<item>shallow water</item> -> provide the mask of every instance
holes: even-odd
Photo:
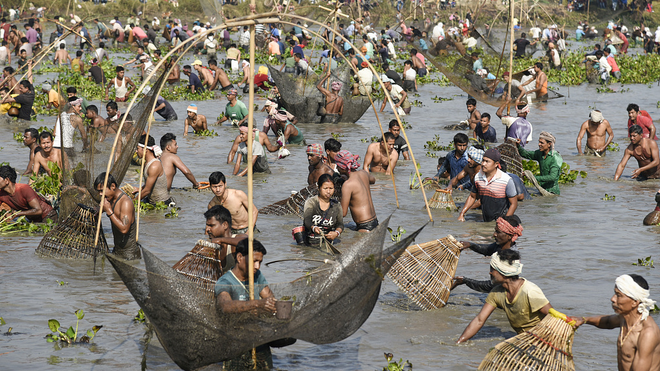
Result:
[[[632,161],[621,182],[610,181],[623,152],[610,152],[603,158],[577,157],[574,139],[592,106],[601,109],[611,124],[622,151],[626,143],[626,104],[633,102],[660,118],[656,103],[660,87],[630,86],[626,93],[597,94],[593,85],[558,90],[567,97],[534,107],[529,117],[537,134],[546,129],[557,136],[557,148],[572,169],[588,171],[588,177],[561,187],[561,197],[536,198],[522,203],[516,212],[526,228],[518,243],[525,267],[523,276],[539,285],[557,310],[574,315],[609,314],[614,278],[623,273],[637,273],[646,277],[654,294],[660,280],[655,270],[630,265],[639,258],[655,256],[660,228],[642,226],[642,218],[654,208],[653,196],[660,182],[633,182],[628,177],[636,165]],[[0,238],[0,314],[13,331],[21,334],[0,337],[0,369],[51,369],[58,365],[76,370],[135,369],[140,368],[169,370],[177,368],[154,337],[147,347],[142,340],[147,327],[132,321],[139,308],[107,260],[93,271],[91,262],[74,262],[40,258],[33,253],[41,237],[21,235]],[[416,370],[466,370],[475,369],[491,347],[514,334],[503,312],[496,310],[472,342],[456,347],[455,340],[480,309],[486,296],[462,287],[455,290],[445,308],[432,311],[416,311],[390,279],[384,279],[379,300],[367,322],[351,337],[336,344],[316,345],[300,341],[291,347],[273,350],[276,369],[319,369],[375,370],[384,367],[383,351],[412,362]],[[141,217],[140,243],[171,265],[177,262],[203,235],[203,213],[212,195],[210,191],[192,191],[184,176],[175,177],[173,194],[182,208],[179,219],[165,219],[159,211]],[[465,95],[457,88],[426,85],[419,89],[423,107],[413,107],[412,114],[404,118],[413,128],[406,131],[424,177],[435,175],[437,159],[424,156],[423,144],[437,134],[446,145],[456,133],[441,128],[466,118]],[[200,181],[216,170],[229,174],[234,166],[226,164],[226,155],[237,130],[228,126],[212,127],[220,135],[214,138],[182,136],[183,122],[156,122],[151,131],[156,140],[168,131],[178,135],[179,155]],[[392,214],[391,226],[412,231],[428,221],[420,191],[408,190],[409,175],[414,169],[411,162],[399,162],[395,172],[400,208],[396,208],[391,178],[380,174],[371,190],[380,221]],[[282,199],[306,184],[307,164],[303,147],[291,147],[292,156],[279,161],[270,156],[271,175],[255,174],[254,201],[259,208]],[[576,332],[574,354],[577,369],[616,370],[616,332],[586,327]],[[263,216],[258,217],[259,238],[269,251],[266,260],[322,256],[318,251],[293,245],[290,230],[301,223],[297,217]],[[363,157],[368,144],[360,140],[380,134],[375,117],[370,109],[357,124],[334,125],[300,124],[307,143],[322,142],[337,132],[345,148]],[[456,222],[457,213],[433,210],[434,223],[427,226],[416,242],[424,242],[451,234],[459,239],[483,242],[490,241],[494,224],[480,222],[480,213],[470,212],[465,223]],[[73,324],[77,308],[86,311],[80,327],[85,330],[96,324],[103,325],[92,346],[78,346],[61,349],[45,341],[48,319],[56,318],[65,326]],[[13,123],[2,127],[0,158],[21,170],[27,165],[27,150],[10,136],[20,128]],[[308,264],[293,262],[262,267],[270,283],[285,282],[303,274]],[[478,278],[487,278],[488,259],[468,251],[460,260],[457,274]],[[196,103],[212,123],[227,102],[223,98]],[[228,175],[229,187],[246,190],[246,179]],[[347,230],[339,249],[344,248],[360,236]],[[171,102],[180,117],[184,117],[188,101]],[[137,175],[132,166],[124,180],[137,185]],[[432,103],[431,96],[454,97],[451,101]],[[496,109],[479,104],[478,109],[494,116]],[[493,122],[501,141],[504,133],[503,126]],[[380,122],[388,123],[393,116],[388,109]],[[616,201],[601,201],[605,193],[616,196]],[[51,117],[32,126],[53,125]],[[110,238],[108,219],[104,218],[104,230]],[[264,115],[256,114],[259,128]],[[45,76],[36,76],[38,85]],[[264,98],[256,100],[261,107]]]

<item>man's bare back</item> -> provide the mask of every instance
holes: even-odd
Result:
[[[71,59],[67,51],[63,49],[61,49],[55,52],[54,62],[56,62],[61,66],[62,64],[66,64],[70,63]]]
[[[231,85],[231,83],[225,71],[219,68],[214,68],[215,74],[215,79],[213,83],[213,84],[209,90],[213,90],[217,88],[218,84],[222,89]]]
[[[176,174],[177,170],[176,166],[173,164],[177,161],[181,161],[178,155],[170,153],[164,150],[160,158],[167,180],[167,187],[169,191],[172,185],[173,179]]]
[[[341,202],[344,216],[346,216],[349,208],[353,219],[358,226],[362,223],[376,219],[376,214],[370,191],[370,185],[375,182],[374,177],[364,170],[359,170],[350,173],[348,180],[345,181],[342,187],[342,198]]]
[[[311,185],[316,184],[318,180],[323,174],[327,174],[332,176],[334,173],[333,169],[326,163],[322,159],[313,169],[310,165],[310,172],[308,176],[308,184]]]

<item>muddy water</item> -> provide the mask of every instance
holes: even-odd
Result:
[[[642,226],[642,218],[654,208],[653,196],[659,185],[658,181],[638,183],[629,179],[633,162],[621,182],[610,181],[623,152],[609,152],[605,158],[577,157],[574,138],[592,106],[601,109],[614,128],[615,142],[626,148],[626,104],[636,102],[655,117],[660,117],[656,104],[660,87],[630,86],[626,93],[596,94],[594,86],[583,86],[559,90],[568,97],[535,107],[529,116],[536,134],[545,129],[557,136],[557,148],[573,169],[588,171],[588,177],[562,187],[560,197],[535,198],[520,205],[516,214],[522,219],[525,230],[518,243],[525,267],[522,275],[539,285],[556,309],[575,316],[612,313],[609,303],[616,275],[635,272],[646,277],[657,299],[660,280],[655,270],[630,265],[639,258],[657,255],[659,228]],[[0,315],[13,330],[14,336],[0,336],[0,369],[52,369],[58,365],[74,370],[135,369],[142,368],[164,370],[177,369],[155,338],[146,346],[144,340],[146,326],[132,322],[139,308],[107,260],[93,272],[91,263],[38,258],[33,252],[41,237],[20,235],[0,238]],[[463,287],[456,289],[445,308],[432,311],[416,311],[391,281],[385,278],[379,300],[370,318],[352,337],[336,344],[317,345],[301,342],[287,348],[273,350],[276,369],[319,369],[376,370],[384,366],[383,352],[393,352],[396,358],[409,359],[417,370],[474,370],[492,346],[514,334],[501,310],[494,313],[472,342],[456,347],[456,339],[482,306],[486,296]],[[179,174],[175,179],[173,193],[182,208],[178,219],[165,219],[160,211],[147,214],[141,218],[140,243],[173,265],[203,236],[203,213],[212,195],[209,191],[191,191],[189,182]],[[441,128],[466,118],[465,95],[457,88],[426,85],[420,88],[421,107],[413,107],[412,114],[404,118],[413,128],[406,131],[424,176],[434,176],[437,159],[425,156],[423,144],[437,134],[444,145],[456,134]],[[205,180],[212,171],[232,172],[225,158],[237,130],[227,126],[211,127],[220,135],[214,138],[182,136],[183,121],[170,122],[157,121],[151,131],[157,139],[168,131],[178,135],[179,154],[199,180]],[[387,176],[378,176],[372,192],[379,219],[392,215],[391,226],[411,231],[428,221],[420,191],[407,189],[413,164],[401,161],[395,169],[400,209],[396,207],[392,183]],[[307,164],[303,147],[291,147],[292,156],[278,161],[269,156],[272,175],[255,174],[254,201],[259,208],[279,200],[306,184]],[[577,369],[615,370],[617,332],[586,327],[577,331],[574,352]],[[269,250],[265,260],[322,256],[318,251],[293,245],[290,230],[301,223],[297,217],[260,216],[257,225],[261,232],[257,236]],[[363,157],[368,144],[360,140],[380,134],[373,111],[368,111],[357,124],[332,126],[309,124],[300,125],[308,143],[322,142],[337,132],[345,148]],[[465,223],[456,222],[457,213],[433,210],[434,223],[428,225],[417,240],[423,242],[451,234],[462,240],[490,242],[494,224],[480,222],[480,213],[469,213]],[[85,330],[96,324],[103,325],[92,346],[78,346],[61,349],[42,338],[48,333],[47,320],[56,317],[65,326],[74,324],[74,310],[83,309],[87,315],[80,325]],[[27,150],[10,136],[23,127],[4,124],[0,138],[0,158],[21,170],[27,165]],[[303,274],[309,265],[297,261],[262,268],[270,283],[285,282]],[[476,278],[487,278],[488,259],[467,251],[459,261],[458,274]],[[198,102],[199,109],[212,123],[225,104],[224,98],[212,101]],[[228,176],[229,187],[247,190],[246,179]],[[347,230],[339,247],[344,248],[360,236]],[[171,102],[181,118],[185,116],[186,101]],[[125,181],[137,185],[137,174],[131,167]],[[454,99],[436,104],[429,98],[436,95]],[[494,115],[496,108],[479,105],[478,110]],[[504,136],[503,126],[494,122],[500,140]],[[616,201],[601,201],[605,194],[616,195]],[[387,111],[380,121],[387,123],[394,116]],[[53,125],[51,117],[32,125]],[[110,238],[109,221],[104,217],[104,231]],[[257,114],[260,127],[264,114]],[[37,84],[45,78],[38,75]]]

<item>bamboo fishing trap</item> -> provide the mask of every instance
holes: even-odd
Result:
[[[297,192],[293,193],[290,197],[267,206],[259,210],[260,214],[281,216],[286,215],[294,214],[302,218],[303,214],[305,201],[310,198],[318,194],[318,187],[315,185],[310,185]]]
[[[108,253],[109,249],[104,234],[100,233],[98,244],[94,245],[96,226],[99,215],[98,211],[93,208],[79,203],[72,213],[63,221],[45,235],[36,249],[36,253],[45,257],[79,259],[90,259]]]
[[[509,371],[522,370],[551,371],[574,371],[575,369],[572,353],[573,340],[575,331],[572,326],[567,323],[566,316],[551,309],[550,313],[533,328],[505,341],[500,343],[488,353],[477,370],[493,371],[505,370]]]
[[[205,292],[215,296],[214,288],[217,281],[223,274],[221,259],[221,245],[203,240],[199,240],[191,251],[186,254],[182,259],[173,266],[176,271],[201,287]]]
[[[519,153],[516,144],[513,143],[507,140],[506,142],[498,146],[497,148],[501,155],[501,161],[506,163],[507,168],[507,172],[514,174],[521,178],[522,178],[523,174],[522,158]]]
[[[458,209],[454,201],[452,196],[451,191],[439,188],[436,188],[434,194],[429,202],[429,207],[436,209],[446,209],[449,211],[457,211]]]
[[[425,310],[437,309],[446,305],[451,289],[453,277],[456,271],[461,250],[460,244],[452,235],[447,237],[408,247],[392,266],[388,275],[407,296],[420,307]]]

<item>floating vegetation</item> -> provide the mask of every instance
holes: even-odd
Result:
[[[437,96],[435,96],[431,98],[434,103],[441,103],[445,101],[450,101],[454,99],[455,98],[445,98]]]
[[[623,84],[622,87],[622,88],[617,91],[612,89],[608,86],[607,85],[603,85],[599,87],[597,87],[596,91],[599,93],[622,93],[630,91],[630,89],[628,88],[623,88]]]
[[[615,195],[609,195],[606,193],[604,197],[603,196],[602,200],[607,201],[615,201],[616,197]]]
[[[423,103],[419,100],[417,100],[415,99],[410,102],[412,106],[417,107],[423,107]]]
[[[41,233],[48,233],[56,224],[50,219],[46,219],[46,221],[42,223],[35,223],[31,222],[24,216],[15,217],[19,213],[16,211],[0,211],[0,234],[14,232]]]
[[[388,363],[388,366],[383,367],[383,371],[412,371],[413,367],[411,363],[407,360],[404,362],[401,358],[398,362],[393,360],[393,353],[383,353]]]
[[[378,142],[380,139],[381,138],[377,136],[373,136],[370,138],[364,138],[360,140],[363,143],[367,143],[372,142],[370,143]]]
[[[618,152],[620,151],[619,144],[614,142],[611,142],[606,149],[608,151],[614,152]]]
[[[406,233],[406,230],[400,226],[398,226],[396,230],[396,232],[394,232],[392,228],[388,227],[387,229],[390,234],[390,235],[392,242],[399,242],[404,234]]]
[[[427,151],[425,154],[426,157],[435,158],[439,157],[438,156],[437,154],[433,152]]]
[[[643,259],[640,258],[636,263],[632,263],[632,265],[637,266],[643,266],[649,268],[655,268],[654,266],[654,262],[651,258],[651,256],[649,256]]]
[[[440,136],[436,134],[433,139],[434,140],[429,141],[428,140],[424,146],[424,149],[428,151],[450,151],[455,149],[453,141],[452,141],[446,146],[439,144],[440,140]]]
[[[195,132],[195,135],[197,136],[210,137],[214,137],[219,135],[213,130],[201,130],[203,131],[199,131]]]
[[[574,183],[578,176],[582,178],[587,178],[587,172],[585,171],[571,170],[569,165],[564,161],[562,164],[558,182],[560,184]],[[527,170],[531,171],[534,176],[540,175],[540,170],[539,165],[537,161],[531,160],[522,159],[523,170]],[[525,184],[532,186],[532,183],[525,179]]]
[[[205,90],[202,91],[198,90],[194,93],[185,85],[179,85],[172,88],[164,89],[162,90],[160,95],[167,100],[181,100],[192,101],[209,100],[215,98],[215,94],[213,91]]]
[[[135,321],[133,322],[145,323],[146,319],[146,317],[142,309],[139,309],[138,313],[136,315],[133,320]]]
[[[78,333],[79,321],[84,318],[84,314],[82,308],[74,312],[77,319],[75,329],[71,326],[62,333],[60,322],[55,319],[48,320],[48,326],[52,333],[45,336],[47,342],[60,342],[69,344],[78,343],[90,343],[93,339],[98,331],[104,326],[97,325],[92,327],[92,329],[86,331],[86,335],[83,335],[79,340]]]
[[[57,197],[60,191],[62,176],[62,172],[59,166],[53,162],[48,162],[48,166],[51,175],[46,174],[36,175],[30,175],[31,186],[36,192],[48,197],[49,195],[53,198]],[[78,168],[74,169],[78,171]]]
[[[337,133],[331,132],[331,137],[337,140],[342,137],[345,137],[345,135],[341,133]]]
[[[179,212],[181,209],[180,207],[172,206],[171,206],[169,210],[164,216],[167,218],[178,218],[179,216]]]

